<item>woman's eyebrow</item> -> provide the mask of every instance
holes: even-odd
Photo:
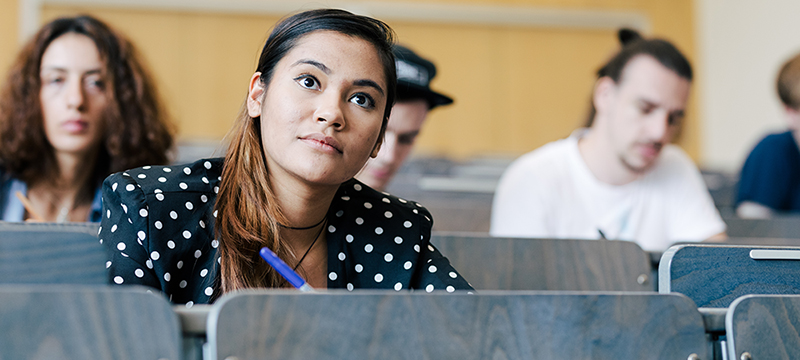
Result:
[[[381,95],[385,95],[383,89],[374,81],[367,79],[362,79],[352,82],[356,86],[363,86],[372,87],[376,89]]]
[[[64,72],[69,72],[69,69],[67,67],[63,67],[55,65],[53,66],[45,66],[41,68],[41,72],[47,71]],[[85,75],[98,74],[102,74],[102,69],[98,68],[96,69],[91,69],[84,72],[82,73]]]
[[[325,65],[317,61],[309,59],[300,59],[293,64],[292,67],[303,64],[306,64],[311,65],[318,68],[326,74],[330,74],[331,70]]]

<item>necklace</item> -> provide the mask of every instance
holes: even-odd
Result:
[[[59,223],[67,222],[70,210],[68,206],[63,206],[65,207],[62,207],[56,219],[56,222]]]
[[[306,230],[314,228],[321,224],[325,221],[327,217],[323,217],[320,221],[313,225],[305,227],[293,227],[281,224],[277,224],[282,227],[293,230]]]
[[[319,238],[325,227],[323,226],[322,226],[314,239],[311,244],[300,259],[293,269],[294,270],[296,271],[297,269],[309,253]],[[316,225],[315,226],[322,224],[325,219],[323,219],[323,221],[322,221]],[[311,227],[307,228],[304,229],[310,229]]]

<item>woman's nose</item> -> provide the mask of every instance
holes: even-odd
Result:
[[[341,98],[336,94],[325,94],[320,101],[317,109],[315,113],[315,119],[319,122],[324,122],[338,130],[342,130],[346,124],[344,117]]]
[[[85,97],[84,91],[81,81],[70,81],[68,85],[66,90],[67,102],[68,108],[83,109]]]

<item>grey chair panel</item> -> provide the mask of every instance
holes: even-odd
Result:
[[[741,359],[743,353],[749,353],[752,359],[797,359],[800,354],[800,296],[794,295],[750,295],[739,298],[732,303],[726,317],[726,328],[729,359]]]
[[[777,238],[755,237],[750,237],[744,238],[738,237],[740,238],[729,238],[725,240],[722,244],[731,245],[739,245],[762,246],[793,246],[800,247],[800,238]]]
[[[670,248],[663,254],[659,269],[659,293],[677,292],[687,295],[700,307],[727,307],[738,297],[750,294],[800,294],[800,260],[757,260],[750,257],[751,250],[759,250],[766,249],[786,251],[799,251],[800,247],[748,246],[720,245],[678,245]]]
[[[585,290],[608,291],[654,291],[649,257],[636,243],[624,241],[506,238],[497,238],[486,235],[465,233],[434,233],[432,241],[462,275],[478,290]]]
[[[297,292],[260,290],[243,292],[223,297],[209,313],[208,336],[211,359],[460,359],[685,359],[694,353],[701,359],[709,359],[702,318],[694,304],[688,298],[675,294],[631,293],[488,292],[475,295],[378,292],[359,292],[333,291],[301,294]]]
[[[5,285],[0,287],[0,323],[3,327],[0,336],[0,359],[113,359],[117,360],[136,359],[180,359],[180,330],[177,317],[164,297],[150,293],[141,288],[133,287],[40,285],[36,286]]]
[[[99,225],[95,223],[18,223],[0,222],[0,284],[40,284],[49,283],[92,284],[104,284],[108,282],[105,264],[106,256],[104,247],[100,244],[96,235]]]
[[[768,219],[743,219],[736,217],[728,217],[724,218],[727,225],[726,233],[731,237],[752,237],[775,238],[800,238],[800,216],[796,215],[783,215]]]

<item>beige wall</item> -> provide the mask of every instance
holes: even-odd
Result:
[[[617,47],[614,31],[532,27],[417,23],[405,21],[388,21],[397,32],[400,41],[435,61],[439,67],[439,75],[432,86],[456,98],[456,104],[433,111],[419,142],[417,152],[462,157],[487,154],[518,155],[553,140],[566,136],[583,122],[596,69]],[[178,124],[181,139],[220,139],[229,127],[244,97],[247,82],[267,32],[278,16],[219,14],[171,11],[73,7],[46,5],[42,12],[42,22],[59,15],[87,12],[103,18],[135,41],[156,76],[161,92]],[[643,13],[649,20],[654,34],[671,39],[692,58],[694,53],[692,0],[522,0],[486,1],[440,0],[439,3],[529,6],[587,10],[617,10]],[[681,143],[693,157],[698,157],[699,128],[693,101]],[[0,53],[10,45],[0,43]]]
[[[0,0],[0,75],[0,79],[3,79],[19,48],[17,26],[18,28],[18,0]]]
[[[246,94],[248,82],[256,63],[260,47],[266,39],[266,32],[278,17],[131,10],[89,9],[47,6],[42,13],[42,20],[46,22],[62,14],[90,13],[104,20],[125,34],[137,45],[158,83],[161,95],[178,125],[180,138],[184,140],[220,140],[230,127]]]
[[[702,113],[705,134],[703,144],[704,164],[713,168],[733,172],[739,172],[747,156],[753,148],[767,133],[785,131],[788,124],[782,104],[778,99],[775,82],[781,65],[800,51],[800,24],[797,20],[797,15],[800,10],[800,2],[793,0],[772,0],[768,2],[756,2],[744,0],[698,0],[696,5],[698,21],[697,33],[699,53],[705,71],[700,74],[703,86],[698,91],[703,104]]]

